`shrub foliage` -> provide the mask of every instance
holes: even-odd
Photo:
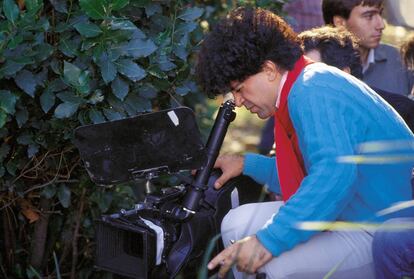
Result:
[[[195,52],[209,23],[219,14],[232,7],[233,1],[227,1],[109,0],[0,0],[0,206],[1,210],[0,265],[0,278],[39,278],[45,276],[80,278],[102,278],[105,274],[92,272],[94,249],[93,220],[103,213],[120,208],[127,208],[135,201],[130,185],[119,185],[108,189],[92,185],[82,167],[79,156],[71,141],[74,128],[80,125],[115,120],[184,103],[203,113],[204,97],[198,90],[194,81],[192,64]],[[284,1],[244,1],[244,3],[280,8]]]

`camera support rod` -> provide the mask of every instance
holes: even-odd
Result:
[[[182,210],[186,212],[187,218],[196,212],[199,208],[200,202],[204,195],[204,192],[207,188],[207,184],[222,145],[229,125],[235,118],[236,114],[234,111],[235,105],[231,93],[227,93],[225,97],[231,96],[231,99],[224,101],[220,108],[212,130],[208,139],[206,148],[207,152],[207,159],[205,164],[202,169],[198,170],[191,188],[187,193],[184,198],[183,206]]]

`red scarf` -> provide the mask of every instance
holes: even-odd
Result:
[[[314,62],[302,56],[295,64],[293,70],[288,73],[287,78],[281,92],[279,107],[275,114],[275,128],[276,158],[279,179],[283,200],[287,201],[297,190],[306,173],[304,166],[303,158],[298,143],[297,136],[289,115],[287,100],[292,86],[304,68]]]

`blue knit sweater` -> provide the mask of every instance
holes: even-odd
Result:
[[[305,231],[297,229],[298,222],[309,221],[380,221],[376,215],[379,210],[386,208],[396,202],[409,200],[412,194],[409,182],[413,162],[372,164],[338,163],[338,157],[343,156],[360,154],[358,147],[362,143],[375,141],[412,140],[413,135],[403,121],[387,103],[366,85],[353,77],[325,64],[315,63],[305,68],[294,84],[288,98],[289,113],[297,134],[307,173],[298,190],[280,209],[279,213],[256,234],[260,242],[275,256],[293,248],[298,244],[307,240],[318,231]],[[274,158],[269,158],[259,155],[247,154],[245,158],[244,172],[260,183],[267,184],[272,191],[280,192]]]

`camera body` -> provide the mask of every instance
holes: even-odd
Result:
[[[233,101],[227,101],[221,106],[206,146],[202,142],[192,111],[187,108],[179,108],[147,114],[132,118],[112,122],[80,127],[75,130],[75,142],[90,176],[95,183],[107,185],[146,177],[148,181],[162,173],[173,174],[183,170],[198,169],[194,177],[178,176],[183,180],[180,185],[164,188],[157,192],[147,194],[143,202],[136,204],[134,208],[109,215],[105,215],[96,221],[96,267],[124,276],[143,279],[152,278],[174,278],[181,270],[189,278],[195,278],[201,267],[205,269],[209,259],[223,249],[219,234],[221,221],[230,209],[246,203],[259,201],[263,197],[262,187],[249,178],[242,176],[232,179],[217,191],[213,186],[214,182],[220,175],[220,171],[213,168],[229,124],[235,117]]]

